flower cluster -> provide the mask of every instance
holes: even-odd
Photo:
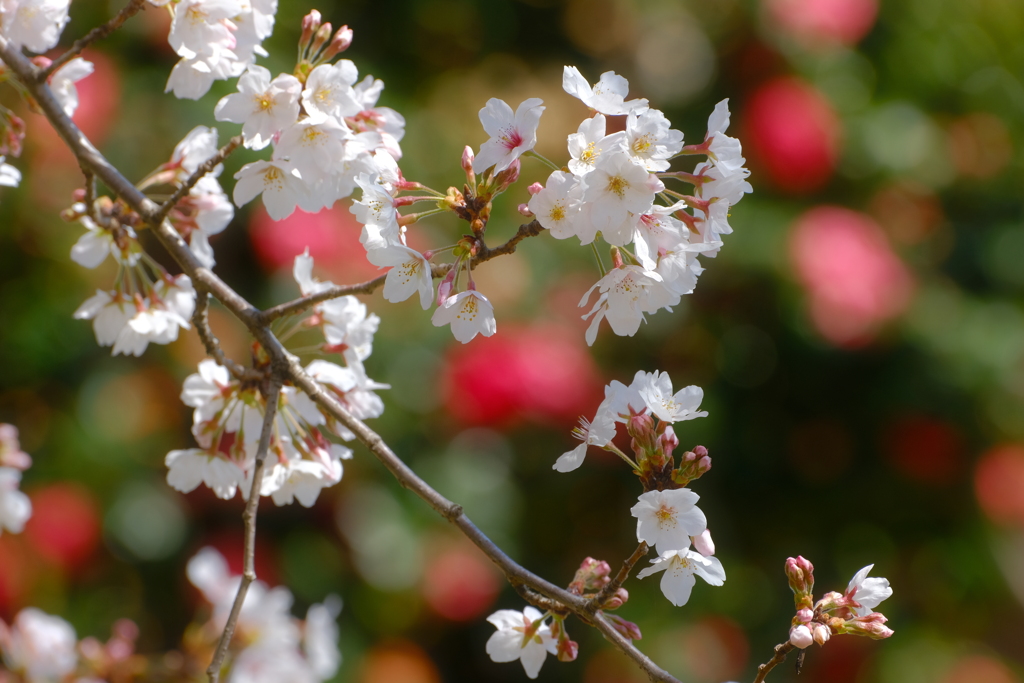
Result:
[[[886,626],[887,617],[873,610],[893,593],[887,579],[867,576],[875,565],[865,566],[856,573],[849,583],[844,593],[830,592],[815,603],[813,597],[813,565],[803,557],[787,558],[785,569],[794,597],[796,613],[792,621],[789,640],[795,646],[802,649],[809,647],[813,642],[823,646],[833,635],[851,634],[880,639],[889,638],[894,632]]]
[[[267,387],[261,382],[233,377],[229,371],[212,360],[201,361],[198,373],[186,378],[180,399],[194,410],[192,432],[200,448],[170,451],[165,460],[168,469],[167,482],[175,489],[186,493],[205,483],[219,498],[232,498],[240,487],[246,496],[252,484],[256,455],[267,407]],[[297,501],[308,508],[314,504],[322,489],[340,482],[343,470],[342,461],[351,457],[351,450],[326,438],[325,430],[347,441],[355,436],[294,386],[283,386],[280,393],[270,439],[267,464],[260,486],[260,495],[270,496],[278,506]],[[285,340],[302,329],[319,328],[327,341],[318,348],[322,353],[340,353],[347,364],[343,367],[322,359],[312,360],[304,370],[323,386],[357,419],[375,418],[383,414],[383,403],[374,391],[390,387],[369,379],[362,362],[371,355],[373,338],[380,320],[352,295],[317,305],[311,315],[280,335]],[[296,257],[295,276],[304,294],[334,285],[312,278],[313,260],[306,254]],[[257,366],[265,367],[266,360],[256,348]]]
[[[62,31],[69,19],[69,11],[70,0],[4,0],[0,5],[0,34],[16,48],[24,48],[36,53],[43,53],[56,46]]]
[[[303,621],[291,616],[293,597],[285,587],[271,587],[258,580],[250,584],[225,661],[227,683],[268,683],[285,680],[301,683],[318,683],[332,678],[336,673],[341,661],[336,620],[341,608],[341,600],[331,595],[325,602],[311,605]],[[192,557],[187,566],[187,575],[191,583],[200,590],[212,607],[212,614],[201,627],[188,630],[184,644],[186,653],[196,653],[198,662],[207,659],[222,632],[236,595],[241,577],[231,575],[224,557],[213,548],[205,547]]]
[[[181,58],[172,70],[165,89],[179,98],[198,99],[208,92],[214,81],[237,77],[260,56],[268,56],[260,43],[272,34],[277,8],[277,0],[149,0],[152,5],[166,8],[172,17],[168,40],[169,45]]]
[[[13,425],[0,423],[0,534],[5,530],[14,533],[20,533],[32,513],[31,501],[19,488],[22,472],[30,467],[32,463],[31,457],[22,451],[19,444],[17,430]]]
[[[112,290],[99,290],[76,310],[74,318],[92,320],[98,344],[113,347],[112,354],[142,355],[149,343],[166,344],[176,340],[180,329],[187,329],[195,306],[196,293],[187,275],[173,276],[143,250],[134,228],[140,224],[139,217],[122,202],[100,197],[89,206],[81,200],[64,213],[64,219],[77,221],[86,231],[71,249],[71,259],[87,268],[96,268],[110,257],[119,267]],[[215,263],[209,237],[223,231],[232,218],[234,210],[216,179],[222,168],[218,166],[201,178],[168,214],[168,220],[190,245],[200,262],[211,268]],[[185,182],[203,163],[217,152],[217,131],[201,126],[191,131],[175,148],[170,161],[162,165],[138,184],[143,189],[161,185],[177,186]],[[77,192],[78,199],[84,199],[84,192]]]
[[[217,119],[241,124],[245,146],[258,150],[273,145],[271,160],[249,163],[237,173],[233,197],[239,207],[261,194],[268,213],[275,221],[287,217],[298,207],[313,214],[350,195],[358,184],[378,184],[389,189],[401,180],[396,161],[401,155],[399,143],[404,134],[405,119],[394,110],[376,105],[385,84],[369,75],[358,83],[358,68],[348,59],[330,62],[352,43],[352,31],[344,26],[332,35],[331,24],[321,23],[318,11],[304,18],[300,61],[293,74],[281,74],[273,78],[267,69],[251,64],[237,83],[238,92],[220,99],[214,112]]]
[[[532,197],[526,210],[558,239],[577,237],[582,245],[591,244],[599,236],[612,247],[612,267],[584,296],[579,306],[587,305],[596,289],[599,295],[585,318],[592,319],[586,337],[593,344],[601,320],[606,319],[616,335],[634,335],[646,314],[677,305],[682,295],[691,293],[702,270],[697,255],[714,256],[722,245],[721,236],[732,231],[728,223],[729,210],[750,188],[739,141],[725,134],[730,119],[727,101],[720,102],[708,121],[708,131],[702,144],[683,147],[683,134],[674,128],[662,112],[648,107],[646,100],[624,101],[629,88],[626,79],[607,71],[593,89],[576,68],[566,66],[562,86],[596,112],[567,139],[570,160],[565,168],[552,172],[544,186],[531,186]],[[691,172],[669,172],[672,159],[682,155],[706,155],[708,159]],[[693,185],[696,193],[688,195],[667,188],[662,180],[671,178]],[[626,115],[625,130],[608,133],[607,116]],[[660,196],[666,204],[655,203]]]

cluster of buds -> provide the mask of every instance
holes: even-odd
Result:
[[[812,564],[803,557],[787,558],[785,569],[794,597],[796,613],[792,621],[789,640],[795,647],[802,649],[809,647],[813,642],[823,646],[833,635],[851,634],[880,639],[889,638],[894,632],[886,626],[887,617],[873,610],[893,592],[887,579],[868,576],[874,565],[868,565],[857,572],[849,583],[844,593],[828,592],[815,603],[813,593],[814,581]]]

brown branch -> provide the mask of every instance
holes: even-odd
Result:
[[[212,331],[209,323],[208,312],[209,294],[204,290],[198,290],[196,294],[196,302],[191,321],[196,328],[197,333],[205,348],[208,355],[215,359],[217,363],[229,370],[234,377],[241,380],[255,380],[264,378],[264,374],[252,368],[247,368],[227,357],[221,348],[219,341]]]
[[[588,602],[587,609],[592,613],[598,611],[628,578],[630,573],[637,562],[649,553],[649,545],[645,542],[641,542],[633,553],[623,564],[616,576],[605,586],[600,591],[597,595]]]
[[[219,683],[220,671],[238,620],[249,586],[256,578],[254,559],[256,523],[262,477],[274,424],[282,382],[282,373],[276,372],[272,374],[262,428],[255,458],[255,466],[249,494],[243,513],[245,530],[244,539],[243,574],[231,610],[207,673],[211,683]]]
[[[205,176],[210,173],[241,145],[243,140],[242,136],[233,136],[216,154],[205,161],[190,176],[160,207],[158,213],[153,219],[157,222],[161,222],[180,200]]]
[[[794,649],[794,645],[789,641],[775,646],[774,651],[774,656],[767,663],[759,665],[758,671],[753,683],[763,683],[767,675],[771,670],[784,661],[789,652]]]
[[[114,17],[104,25],[94,28],[81,38],[75,41],[68,50],[44,69],[40,70],[35,77],[40,82],[44,82],[58,69],[76,57],[90,44],[98,40],[104,39],[121,26],[129,18],[141,10],[145,8],[145,0],[130,0],[128,4]]]
[[[351,285],[336,286],[318,293],[305,296],[264,310],[261,317],[265,324],[284,316],[303,312],[318,303],[346,295],[363,294],[370,294],[384,284],[386,274],[365,282]],[[520,226],[515,235],[504,243],[492,249],[485,246],[470,262],[472,267],[502,255],[512,254],[520,242],[528,237],[539,235],[545,230],[537,220]],[[436,279],[443,278],[450,270],[453,264],[441,264],[432,266],[432,276]]]
[[[305,374],[296,357],[287,351],[270,331],[263,314],[197,260],[182,238],[163,218],[160,207],[142,193],[103,157],[64,112],[46,85],[37,80],[38,69],[0,35],[0,57],[31,93],[48,119],[84,169],[90,170],[149,224],[154,234],[200,290],[213,295],[247,327],[271,358],[274,383],[286,378],[306,393],[353,433],[391,473],[401,486],[412,491],[457,528],[501,569],[510,583],[523,585],[594,625],[614,645],[633,660],[654,682],[679,683],[677,679],[656,665],[610,624],[602,613],[589,613],[587,600],[554,585],[515,562],[468,518],[461,507],[446,498],[430,486],[400,459],[375,432],[353,416],[321,385]],[[509,242],[478,255],[474,263],[513,251],[522,239],[542,232],[538,223],[523,225]],[[251,524],[247,511],[246,523],[247,543],[254,537],[255,503],[258,497],[259,470],[254,476],[254,483],[246,509],[252,508]],[[265,437],[268,422],[265,420],[260,453],[266,453]],[[255,577],[250,562],[245,576]],[[247,552],[247,563],[251,561],[251,552]],[[219,671],[210,673],[213,680]]]

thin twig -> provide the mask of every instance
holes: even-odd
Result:
[[[218,683],[221,668],[237,623],[249,586],[256,578],[254,558],[256,523],[262,477],[276,414],[282,383],[281,374],[276,372],[272,374],[263,423],[255,460],[255,466],[249,494],[243,514],[245,529],[244,542],[243,573],[231,610],[207,673],[210,683]]]
[[[601,609],[602,607],[622,585],[628,578],[630,573],[637,562],[649,553],[649,545],[645,542],[641,542],[631,556],[625,561],[617,574],[607,585],[602,588],[596,596],[589,601],[587,608],[591,613],[595,612]]]
[[[213,156],[202,163],[180,187],[161,205],[155,220],[159,223],[174,207],[203,177],[210,173],[244,142],[242,136],[234,136]]]
[[[460,506],[447,499],[430,486],[400,459],[375,432],[353,416],[320,384],[303,371],[296,357],[289,353],[270,331],[263,314],[210,270],[200,263],[179,234],[166,221],[161,222],[160,207],[144,195],[111,164],[65,114],[47,86],[36,79],[38,71],[5,37],[0,36],[0,57],[31,93],[53,126],[83,167],[90,170],[149,224],[153,233],[199,289],[209,292],[245,325],[271,358],[275,381],[286,371],[288,380],[301,389],[353,433],[392,474],[401,486],[412,491],[457,528],[501,569],[510,582],[525,585],[540,595],[561,604],[565,609],[594,624],[608,640],[629,657],[654,681],[665,683],[679,683],[677,679],[659,667],[616,630],[600,611],[592,615],[586,610],[589,601],[554,585],[515,562],[467,517]],[[523,226],[510,242],[477,256],[487,258],[514,251],[519,241],[542,230],[537,222]],[[250,493],[250,504],[256,494]]]
[[[284,316],[303,312],[318,303],[346,295],[363,294],[370,294],[384,284],[386,274],[365,282],[351,285],[336,286],[317,293],[305,296],[264,310],[262,314],[262,322],[267,323]],[[513,253],[520,242],[528,237],[539,235],[545,230],[537,220],[520,226],[515,235],[504,243],[492,249],[485,246],[470,262],[473,267],[496,257]],[[439,264],[432,267],[432,277],[438,279],[446,277],[453,264]]]
[[[129,4],[124,7],[118,14],[105,24],[95,28],[81,38],[75,41],[68,50],[35,76],[39,82],[43,82],[59,68],[79,55],[89,44],[107,37],[115,30],[119,28],[125,21],[145,7],[145,0],[130,0]]]
[[[794,649],[794,645],[789,641],[775,646],[774,651],[774,656],[767,663],[759,665],[758,671],[753,683],[763,683],[767,675],[771,670],[784,661],[789,652]]]
[[[196,294],[196,303],[192,318],[192,323],[196,328],[197,333],[205,348],[208,355],[215,359],[217,363],[226,368],[238,379],[243,380],[263,379],[263,373],[251,368],[247,368],[227,357],[221,348],[219,341],[212,331],[208,320],[209,302],[209,293],[199,289]]]

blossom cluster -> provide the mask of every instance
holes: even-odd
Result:
[[[608,71],[593,88],[575,67],[565,67],[562,87],[596,112],[568,137],[569,162],[565,168],[553,171],[544,186],[534,185],[527,210],[557,239],[578,238],[582,245],[592,244],[599,235],[612,249],[612,267],[584,296],[579,306],[587,305],[596,289],[598,297],[585,317],[591,319],[586,341],[593,344],[601,320],[607,320],[616,335],[633,336],[646,315],[678,305],[682,296],[691,293],[702,270],[697,258],[700,254],[715,256],[722,245],[721,236],[733,232],[728,223],[729,208],[751,191],[739,141],[725,134],[730,120],[727,100],[718,104],[708,121],[708,130],[702,144],[684,147],[682,132],[672,129],[670,120],[642,99],[626,100],[628,81]],[[692,172],[670,172],[671,161],[681,155],[707,155]],[[693,185],[695,193],[687,195],[666,187],[667,178]],[[607,116],[626,115],[625,130],[609,132]]]
[[[369,75],[358,83],[358,69],[351,60],[331,61],[351,44],[352,31],[344,26],[332,35],[330,23],[321,24],[319,13],[314,11],[303,20],[302,58],[294,73],[274,76],[266,68],[251,64],[237,82],[237,92],[221,99],[215,107],[215,119],[241,124],[245,146],[257,150],[273,145],[271,160],[248,163],[237,174],[233,197],[239,207],[261,194],[268,213],[275,221],[287,217],[298,207],[313,214],[350,195],[359,182],[388,184],[400,180],[396,160],[402,155],[399,143],[404,134],[405,118],[390,108],[376,106],[385,84]]]
[[[12,533],[20,533],[32,513],[32,505],[30,500],[19,488],[23,471],[29,468],[32,463],[31,457],[20,449],[17,430],[13,425],[0,423],[0,535],[5,530]]]
[[[207,358],[199,364],[199,372],[186,378],[180,400],[194,409],[192,431],[199,447],[172,451],[165,458],[169,486],[186,493],[205,483],[220,498],[231,499],[239,488],[247,495],[252,484],[257,452],[267,408],[267,387],[259,382],[233,377],[228,369]],[[297,501],[308,508],[314,504],[322,489],[340,482],[343,471],[342,461],[351,458],[351,449],[327,439],[325,431],[348,441],[356,437],[293,385],[281,388],[274,419],[260,494],[271,497],[278,506]],[[344,367],[323,359],[312,360],[304,370],[324,387],[358,420],[381,416],[384,404],[374,391],[390,387],[368,378],[363,363],[372,353],[372,341],[380,320],[352,295],[317,304],[310,316],[282,335],[285,339],[301,329],[319,328],[327,341],[319,347],[322,353],[340,353],[345,362]],[[312,278],[313,260],[306,254],[296,257],[294,275],[304,294],[334,286]]]
[[[864,636],[874,639],[884,639],[893,635],[893,631],[886,626],[887,618],[874,608],[893,594],[888,579],[868,576],[875,565],[864,566],[854,575],[843,593],[833,591],[827,593],[815,603],[813,597],[814,577],[812,564],[803,557],[787,558],[785,569],[794,597],[796,613],[792,620],[789,641],[796,647],[804,649],[815,643],[822,646],[834,635],[850,634]]]
[[[311,605],[303,621],[291,616],[293,597],[285,587],[270,587],[258,580],[250,584],[241,609],[225,662],[227,683],[270,683],[285,680],[301,683],[319,683],[334,677],[341,663],[336,619],[341,609],[341,600],[335,596],[329,596],[325,602]],[[209,619],[197,629],[190,629],[186,636],[185,649],[205,652],[212,650],[221,634],[236,595],[241,576],[232,576],[223,555],[207,546],[190,559],[186,572],[191,583],[198,588],[213,609]]]
[[[110,258],[118,265],[113,290],[99,290],[75,311],[74,318],[92,320],[98,344],[113,347],[112,354],[141,355],[150,343],[166,344],[176,340],[180,329],[187,329],[195,307],[196,295],[190,279],[184,274],[174,276],[144,251],[134,228],[140,219],[121,202],[101,196],[89,206],[80,201],[63,213],[66,220],[76,220],[86,230],[71,249],[71,259],[86,268],[95,268]],[[199,179],[168,215],[168,220],[190,245],[200,262],[210,268],[215,264],[209,237],[223,231],[233,217],[233,209],[216,178],[222,170],[220,165]],[[201,164],[217,152],[217,131],[200,125],[191,131],[175,148],[170,160],[138,184],[143,189],[158,185],[180,185],[196,172]]]
[[[172,17],[168,40],[170,46],[180,58],[172,70],[165,89],[180,98],[197,99],[206,94],[215,80],[222,80],[239,76],[255,61],[256,56],[268,56],[260,43],[272,34],[277,8],[277,0],[148,0],[153,5],[166,8]]]

